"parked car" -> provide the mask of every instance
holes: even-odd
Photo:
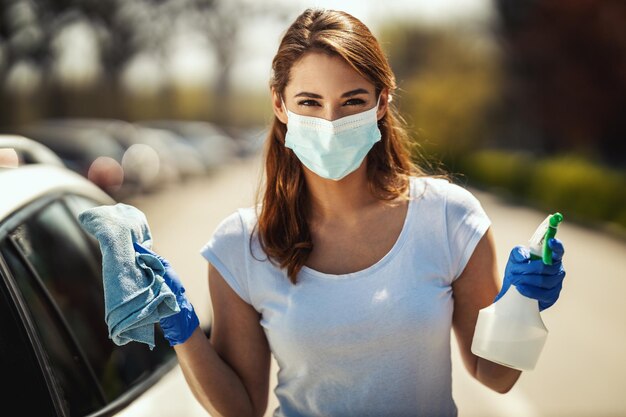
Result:
[[[68,169],[40,164],[0,169],[0,316],[0,366],[3,376],[3,387],[0,393],[2,408],[16,415],[33,416],[116,416],[134,417],[151,416],[206,416],[188,389],[173,352],[156,326],[156,347],[151,351],[146,345],[135,343],[117,347],[108,337],[105,317],[101,257],[98,242],[79,227],[77,216],[82,210],[99,205],[116,203],[110,196],[92,183]]]
[[[201,156],[203,162],[207,170],[213,169],[229,161],[239,153],[238,146],[236,141],[215,125],[209,122],[201,121],[171,120],[160,120],[147,120],[136,124],[140,126],[164,130],[172,133],[178,136],[194,147]]]
[[[63,126],[46,126],[34,124],[20,129],[19,134],[34,140],[50,149],[61,158],[66,167],[88,179],[112,196],[118,196],[134,192],[141,186],[131,178],[125,178],[122,166],[122,159],[124,155],[124,150],[115,140],[105,133],[93,129],[89,130],[78,130]]]
[[[168,154],[175,162],[183,178],[187,178],[204,174],[206,170],[201,156],[195,148],[180,136],[174,132],[162,129],[151,128],[146,126],[140,126],[136,125],[136,127],[141,134],[141,137],[148,143],[152,143],[165,149]]]
[[[145,139],[132,124],[119,120],[111,119],[59,118],[41,120],[23,130],[25,134],[31,134],[36,139],[49,146],[49,136],[59,132],[70,137],[70,143],[81,142],[77,137],[91,136],[107,142],[114,142],[114,145],[107,144],[111,148],[116,146],[119,150],[116,157],[123,171],[127,190],[126,194],[134,194],[154,191],[179,181],[181,174],[179,170],[179,162],[175,160],[170,149],[160,143]],[[84,146],[79,143],[78,147]]]
[[[159,172],[159,177],[164,175],[175,176],[175,180],[204,173],[202,161],[195,149],[182,138],[175,134],[147,129],[120,119],[90,118],[60,118],[58,119],[48,119],[38,122],[42,125],[53,126],[65,126],[86,129],[97,129],[110,135],[126,149],[139,146],[149,146],[157,153],[163,173]],[[169,178],[158,178],[159,183],[171,182]]]
[[[267,127],[263,126],[256,126],[254,127],[230,127],[229,131],[236,140],[239,148],[238,155],[243,158],[259,156],[262,152],[264,143],[268,135]]]

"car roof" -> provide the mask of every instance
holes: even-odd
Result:
[[[0,198],[0,222],[8,216],[29,203],[42,197],[56,192],[60,193],[69,192],[86,196],[103,203],[114,204],[115,200],[94,184],[83,177],[67,169],[49,165],[32,164],[16,168],[0,168],[0,190],[2,190],[2,198]]]
[[[7,134],[0,134],[0,148],[11,148],[16,150],[20,156],[26,153],[38,163],[44,163],[64,167],[64,164],[59,156],[54,153],[51,149],[40,143],[24,136]]]

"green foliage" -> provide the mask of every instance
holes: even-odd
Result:
[[[470,180],[482,184],[488,185],[493,188],[497,188],[506,192],[519,196],[526,194],[529,188],[529,179],[533,171],[533,159],[530,154],[518,152],[507,152],[487,149],[472,153],[461,161],[461,168],[466,174]]]
[[[547,207],[566,208],[576,215],[586,219],[616,221],[626,202],[625,194],[626,186],[626,180],[622,174],[593,164],[579,157],[564,156],[537,162],[532,178],[529,193],[529,197],[540,202]]]
[[[498,56],[488,39],[476,33],[465,36],[463,31],[440,28],[431,28],[400,24],[389,27],[383,34],[383,45],[388,48],[391,64],[397,76],[400,89],[399,102],[400,109],[418,135],[418,140],[425,151],[447,160],[452,159],[482,145],[490,130],[489,114],[500,96],[500,70]]]
[[[531,204],[546,210],[559,211],[574,219],[595,222],[608,222],[617,224],[626,230],[626,175],[622,172],[616,171],[593,163],[579,156],[562,156],[536,160],[529,154],[496,150],[481,150],[469,155],[462,160],[461,168],[472,183],[497,189],[516,196],[527,201]]]

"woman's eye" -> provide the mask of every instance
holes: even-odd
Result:
[[[313,100],[303,100],[298,102],[298,105],[307,106],[319,106],[319,104],[317,101]]]
[[[351,99],[347,101],[346,102],[344,105],[361,105],[365,104],[365,101],[361,99],[355,98],[356,99]]]

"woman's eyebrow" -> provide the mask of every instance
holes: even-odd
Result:
[[[301,92],[293,96],[296,97],[308,97],[321,99],[324,98],[320,95],[315,93],[307,92]]]
[[[346,92],[342,94],[341,98],[349,97],[360,94],[369,94],[369,93],[366,89],[362,88],[357,89]],[[315,93],[307,92],[306,92],[302,91],[293,96],[296,97],[308,97],[320,99],[324,98],[320,95]]]
[[[349,97],[360,94],[369,94],[369,93],[366,89],[362,88],[360,88],[346,92],[341,96],[342,98]]]

